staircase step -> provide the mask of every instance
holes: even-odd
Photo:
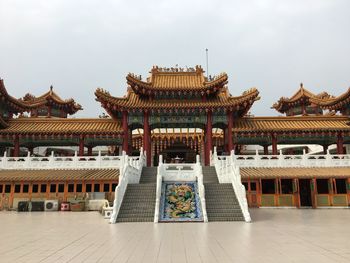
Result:
[[[208,221],[244,221],[244,218],[234,191],[231,183],[222,184],[204,181],[205,192],[206,206],[207,213],[208,217]],[[213,168],[209,169],[213,171]],[[204,174],[204,168],[203,171]]]

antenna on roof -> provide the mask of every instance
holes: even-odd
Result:
[[[207,73],[207,79],[209,75],[209,71],[208,58],[208,48],[206,48],[205,52],[206,50],[206,67],[207,71],[206,69]]]

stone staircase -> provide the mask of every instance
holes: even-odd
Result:
[[[123,200],[117,219],[117,222],[153,222],[154,218],[155,203],[156,195],[156,181],[157,167],[143,167],[143,168],[139,184],[128,184]]]
[[[209,222],[218,221],[245,221],[240,207],[234,191],[232,185],[228,183],[223,184],[219,184],[216,172],[215,167],[203,166],[203,178],[205,190],[206,206],[207,214]]]

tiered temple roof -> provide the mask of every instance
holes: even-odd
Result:
[[[255,87],[245,92],[240,96],[234,97],[230,95],[226,86],[228,76],[224,73],[210,81],[205,78],[201,67],[197,66],[195,69],[185,71],[178,69],[161,69],[155,66],[151,71],[151,76],[148,78],[148,82],[143,82],[133,75],[129,74],[127,77],[127,81],[130,86],[126,96],[121,98],[111,96],[110,93],[98,88],[95,93],[97,101],[100,101],[102,105],[107,111],[113,115],[118,111],[128,110],[126,111],[146,110],[160,112],[160,111],[171,112],[190,110],[212,110],[223,109],[237,112],[239,116],[244,116],[248,111],[254,102],[259,99],[259,92]]]
[[[30,112],[32,117],[45,116],[51,117],[51,115],[57,117],[67,117],[68,114],[73,114],[82,109],[81,105],[77,104],[73,99],[63,100],[53,91],[53,87],[51,86],[49,91],[42,95],[38,97],[36,97],[28,93],[23,98],[19,99],[15,98],[8,94],[4,84],[4,80],[0,79],[0,99],[2,102],[2,107],[0,107],[1,113],[0,120],[0,124],[2,127],[6,127],[6,120],[12,118],[12,114],[24,113],[25,112]],[[59,112],[50,112],[53,110],[57,110]]]
[[[32,110],[32,114],[37,115],[34,111],[40,108],[50,106],[63,112],[65,116],[61,115],[56,117],[66,117],[68,113],[69,114],[71,115],[82,109],[81,105],[76,103],[73,98],[66,100],[64,100],[53,91],[53,87],[51,86],[49,91],[38,97],[36,97],[33,95],[28,93],[24,97],[20,99],[20,101],[29,106]]]
[[[316,114],[322,114],[322,110],[327,110],[335,112],[338,111],[345,115],[346,111],[349,111],[350,107],[350,88],[343,94],[337,97],[331,95],[326,92],[323,92],[317,95],[304,88],[302,83],[299,89],[292,97],[288,98],[283,97],[278,100],[272,107],[281,113],[285,113],[288,115],[296,115],[300,114],[304,115],[308,115],[309,112]],[[295,110],[299,107],[299,111]]]

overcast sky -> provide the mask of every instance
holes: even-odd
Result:
[[[297,0],[195,1],[184,0],[170,1],[142,1],[128,0],[122,1],[80,0],[0,0],[0,77],[4,79],[8,92],[15,97],[22,97],[28,92],[38,96],[47,91],[51,84],[60,96],[66,99],[72,97],[85,108],[76,117],[95,117],[104,111],[95,100],[94,91],[100,86],[115,96],[123,96],[126,92],[126,73],[132,72],[146,77],[152,65],[171,67],[176,65],[183,66],[205,65],[205,49],[209,48],[209,73],[213,75],[225,72],[229,75],[229,88],[232,95],[237,96],[251,87],[257,87],[262,98],[252,106],[252,113],[258,116],[270,116],[278,114],[269,107],[282,96],[292,97],[302,81],[306,88],[316,93],[327,91],[336,96],[346,91],[350,84],[350,0]]]

